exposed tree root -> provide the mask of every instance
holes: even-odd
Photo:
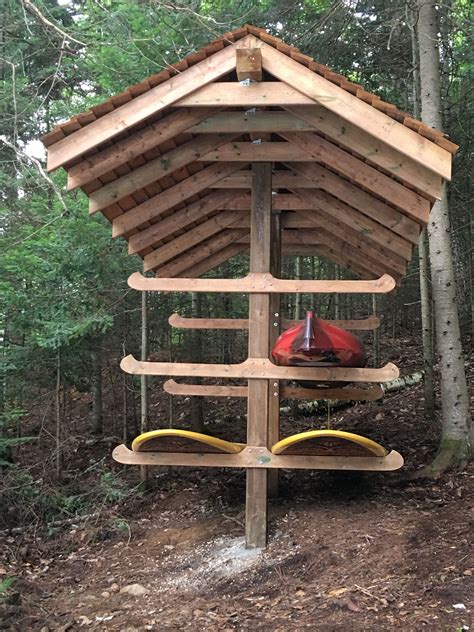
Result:
[[[444,438],[441,442],[437,453],[432,463],[424,467],[413,475],[413,478],[429,478],[436,479],[441,477],[445,472],[454,470],[459,471],[464,469],[472,457],[472,452],[470,444],[467,439],[460,439]]]

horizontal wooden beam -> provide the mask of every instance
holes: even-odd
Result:
[[[308,153],[298,147],[293,143],[276,141],[256,143],[257,142],[238,142],[237,141],[223,145],[217,149],[208,152],[201,157],[202,161],[209,162],[221,161],[228,162],[233,161],[249,163],[250,162],[307,162],[309,158]]]
[[[397,451],[391,451],[386,457],[318,456],[274,455],[266,448],[249,446],[237,454],[172,453],[166,452],[142,452],[129,450],[125,445],[119,445],[113,451],[112,455],[115,461],[127,465],[168,466],[251,468],[269,469],[267,468],[333,470],[356,471],[391,471],[401,468],[404,462],[402,457]]]
[[[304,151],[315,161],[321,163],[358,186],[382,199],[422,225],[427,225],[430,209],[429,201],[378,170],[370,165],[333,144],[315,133],[293,133],[282,133],[285,139]]]
[[[267,81],[243,85],[236,82],[216,82],[208,84],[181,99],[174,104],[177,107],[249,107],[299,105],[312,105],[314,101],[283,82]]]
[[[442,183],[442,177],[386,144],[377,137],[372,136],[359,127],[350,123],[346,120],[322,106],[315,105],[313,106],[288,106],[286,109],[307,124],[315,127],[314,131],[319,131],[347,150],[355,152],[370,163],[385,170],[403,182],[415,188],[430,199],[439,199],[441,195]]]
[[[396,379],[399,375],[398,368],[391,362],[380,368],[310,367],[278,366],[274,364],[267,358],[248,358],[245,362],[238,364],[206,364],[154,362],[138,361],[131,355],[127,355],[120,363],[122,370],[132,375],[146,375],[178,377],[238,378],[253,379],[278,379],[319,382],[368,382],[383,383]]]
[[[48,171],[54,170],[85,154],[92,149],[176,102],[193,91],[226,75],[235,68],[235,48],[247,48],[250,36],[246,36],[237,42],[215,53],[210,57],[175,75],[168,80],[148,90],[66,137],[48,147]]]
[[[126,163],[180,134],[189,128],[219,111],[218,108],[195,108],[177,110],[156,122],[100,151],[68,169],[68,190],[72,190],[90,182]],[[296,119],[301,121],[304,126],[304,122],[300,119]]]
[[[208,188],[212,184],[238,170],[240,165],[234,163],[223,163],[212,165],[176,184],[114,219],[112,223],[113,228],[112,233],[114,238],[126,234],[160,215],[167,210]]]
[[[380,200],[334,173],[315,163],[307,163],[295,162],[287,165],[296,172],[306,177],[311,181],[317,180],[321,188],[334,197],[393,231],[412,244],[417,244],[421,228],[419,224],[396,209]]]
[[[228,111],[217,113],[194,125],[189,130],[190,133],[197,134],[232,133],[232,132],[245,133],[267,133],[290,132],[316,131],[317,128],[303,119],[288,112],[278,111],[260,111],[252,109],[246,112]],[[200,109],[195,108],[190,111],[200,111]]]
[[[311,388],[280,386],[279,394],[281,399],[302,400],[328,400],[351,401],[375,401],[384,397],[383,387],[377,384],[371,384],[367,387],[321,388]],[[179,383],[171,379],[164,383],[163,388],[168,394],[180,396],[225,397],[247,397],[248,391],[247,386],[235,386],[188,384]]]
[[[217,329],[240,330],[248,329],[248,319],[237,319],[227,318],[223,319],[215,318],[197,318],[183,317],[176,313],[172,313],[167,322],[173,327],[187,329]],[[375,316],[371,316],[365,319],[353,320],[324,320],[334,326],[353,331],[371,331],[380,328],[380,319]],[[287,329],[301,323],[301,321],[282,319],[282,329]]]
[[[366,103],[349,92],[334,84],[310,69],[278,51],[258,38],[254,37],[252,46],[260,46],[262,50],[263,68],[274,77],[287,83],[319,104],[368,133],[372,136],[447,180],[451,179],[451,167],[452,157],[449,152],[389,116],[375,107]]]
[[[268,273],[250,273],[245,277],[238,279],[194,279],[156,278],[144,277],[140,272],[135,272],[128,278],[128,285],[133,289],[141,291],[185,292],[254,293],[352,293],[360,294],[367,293],[387,293],[395,288],[395,282],[393,278],[386,274],[375,280],[294,280],[278,279]]]
[[[272,186],[273,190],[281,188],[290,188],[294,187],[303,188],[318,188],[318,182],[313,182],[293,171],[288,170],[286,171],[274,171],[272,178]],[[252,172],[248,170],[242,170],[214,184],[211,188],[222,189],[220,188],[245,189],[250,189],[252,185]]]
[[[236,138],[236,134],[220,134],[216,135],[207,135],[193,139],[152,160],[89,194],[89,213],[92,214],[103,209],[127,196],[136,192],[170,174],[174,171],[182,168],[195,161],[199,161],[203,155]]]

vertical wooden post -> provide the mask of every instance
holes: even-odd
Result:
[[[380,331],[378,327],[373,330],[373,357],[374,367],[377,368],[380,366]],[[377,317],[378,309],[378,303],[376,294],[372,294],[372,315]]]
[[[148,324],[147,301],[147,292],[143,290],[141,297],[141,360],[146,362],[148,354]],[[140,418],[140,432],[143,433],[148,430],[148,401],[147,380],[147,376],[141,374],[140,381],[140,401],[141,405]],[[140,466],[140,476],[143,483],[147,484],[149,471],[147,466]]]
[[[250,257],[250,272],[270,272],[271,234],[272,176],[270,163],[255,163],[252,167],[253,174],[252,191]],[[266,544],[267,518],[267,469],[248,468],[246,488],[246,548],[263,548]],[[247,445],[268,446],[268,413],[269,381],[261,379],[248,379]],[[250,294],[249,301],[249,357],[260,358],[267,358],[269,349],[270,309],[270,294]]]
[[[280,384],[278,380],[269,380],[268,429],[268,447],[270,447],[280,440]],[[270,258],[270,271],[273,276],[281,278],[281,213],[277,211],[272,211],[271,216],[271,229],[270,243],[271,247]],[[274,344],[280,333],[281,311],[281,307],[280,294],[275,294],[270,295],[270,322],[269,345],[269,358]],[[268,492],[271,497],[278,496],[278,491],[279,469],[273,469],[268,471]]]

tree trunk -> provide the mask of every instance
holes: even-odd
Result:
[[[55,434],[56,444],[56,475],[59,479],[62,474],[62,459],[61,442],[62,426],[61,403],[61,350],[58,346],[57,353],[56,382],[56,392],[55,396],[56,404],[56,430]]]
[[[432,300],[431,300],[429,267],[430,265],[428,237],[426,227],[421,232],[419,243],[419,280],[420,286],[421,320],[423,351],[424,379],[424,414],[429,420],[434,418],[435,399],[434,384],[434,350]],[[420,80],[419,57],[419,48],[415,26],[416,20],[416,14],[410,27],[411,34],[413,75],[412,83],[413,114],[416,119],[420,119],[421,115],[420,100]]]
[[[94,340],[91,352],[91,381],[92,403],[92,434],[102,434],[103,430],[103,409],[102,386],[102,355],[98,340]]]
[[[438,475],[447,469],[461,466],[468,460],[470,453],[470,439],[469,435],[471,424],[467,388],[456,298],[447,194],[444,186],[442,198],[433,205],[428,228],[437,349],[440,361],[442,408],[442,437],[438,452],[427,473]],[[440,69],[439,65],[438,30],[436,9],[433,0],[418,0],[419,17],[418,24],[422,120],[434,128],[442,129]]]

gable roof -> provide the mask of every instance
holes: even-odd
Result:
[[[454,155],[459,147],[447,138],[443,132],[432,128],[391,104],[382,100],[375,94],[367,91],[360,85],[350,81],[345,77],[318,63],[311,57],[301,53],[299,49],[270,34],[263,28],[247,24],[240,28],[226,33],[206,46],[171,65],[166,69],[153,75],[118,94],[113,96],[84,113],[73,116],[69,121],[59,124],[41,139],[44,145],[48,146],[84,127],[138,96],[163,83],[183,71],[248,35],[254,35],[264,42],[346,91],[431,141],[439,145]]]
[[[154,270],[158,276],[197,276],[248,248],[251,175],[248,165],[259,160],[274,163],[274,209],[282,211],[283,245],[286,254],[316,254],[330,259],[366,278],[388,273],[397,278],[403,276],[422,227],[427,223],[431,204],[440,195],[443,179],[449,179],[452,156],[458,148],[439,132],[414,119],[259,28],[248,25],[224,36],[178,63],[60,125],[44,137],[50,170],[63,166],[68,172],[68,189],[80,187],[90,198],[90,213],[100,212],[113,224],[113,235],[127,238],[130,254],[138,253],[145,261],[145,270]],[[242,88],[236,77],[236,51],[254,51],[260,48],[262,80]]]

